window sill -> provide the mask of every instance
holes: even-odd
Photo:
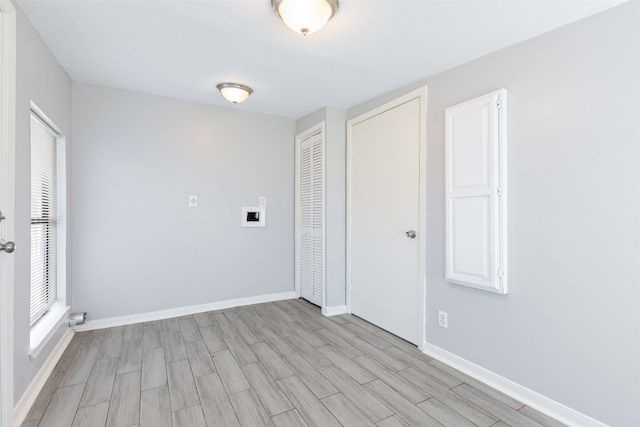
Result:
[[[62,324],[66,323],[68,320],[70,312],[70,306],[66,306],[63,302],[59,301],[52,306],[48,313],[32,326],[30,330],[30,344],[29,355],[30,359],[35,359],[50,340]]]

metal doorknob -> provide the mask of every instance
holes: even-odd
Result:
[[[11,242],[4,242],[0,243],[0,251],[4,251],[7,253],[13,253],[15,250],[15,243],[10,241]]]
[[[415,238],[417,234],[415,230],[408,230],[410,231],[406,231],[406,236],[412,239],[414,239]]]

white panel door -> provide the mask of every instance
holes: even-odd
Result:
[[[419,209],[420,191],[420,143],[421,103],[420,98],[414,98],[406,102],[350,125],[350,214],[351,218],[349,244],[350,304],[351,312],[415,344],[419,344],[419,300],[421,295],[419,273],[420,213]],[[419,238],[410,238],[413,229]]]
[[[299,152],[299,245],[299,282],[300,296],[315,304],[322,306],[323,304],[325,258],[324,253],[324,178],[323,137],[322,133],[317,133],[301,141]]]

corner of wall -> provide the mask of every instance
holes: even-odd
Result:
[[[25,247],[30,246],[30,191],[30,124],[31,102],[37,104],[65,135],[68,145],[72,138],[71,119],[71,80],[23,12],[17,3],[16,74],[16,96],[15,213],[16,219],[15,238]],[[17,401],[22,401],[49,361],[65,339],[63,333],[56,333],[51,342],[36,360],[31,360],[28,354],[30,336],[29,311],[30,299],[29,294],[30,268],[29,251],[15,251],[14,334],[14,396]],[[67,150],[67,167],[70,167],[70,150]]]

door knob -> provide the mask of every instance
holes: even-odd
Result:
[[[7,253],[13,253],[15,250],[15,243],[10,241],[11,242],[6,242],[2,241],[1,243],[0,241],[0,251],[4,251]]]
[[[406,236],[412,239],[414,239],[415,238],[417,234],[415,230],[408,230],[410,231],[406,231]]]

